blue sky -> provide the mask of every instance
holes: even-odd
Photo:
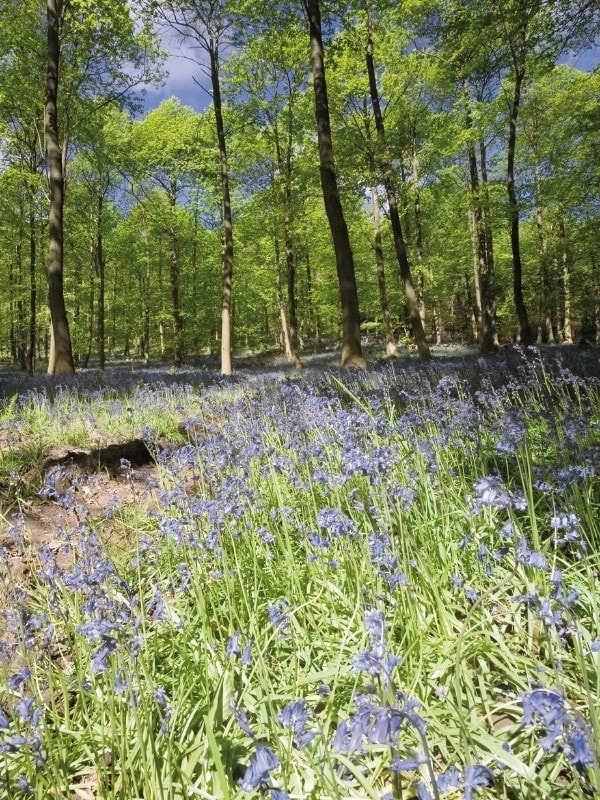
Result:
[[[212,101],[209,93],[210,85],[210,80],[208,76],[202,69],[200,65],[191,60],[192,55],[198,55],[185,46],[173,41],[170,46],[166,43],[170,53],[165,65],[165,70],[168,74],[164,85],[160,87],[147,87],[144,105],[145,110],[150,110],[158,106],[163,100],[173,96],[178,97],[183,104],[191,106],[197,111],[201,111]],[[595,47],[579,54],[566,54],[560,61],[582,71],[591,71],[600,63],[600,47]],[[200,82],[200,86],[195,82],[194,78]]]

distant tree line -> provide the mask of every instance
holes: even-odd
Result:
[[[362,366],[364,336],[382,339],[392,356],[402,344],[414,343],[422,359],[428,359],[430,344],[459,339],[477,342],[485,354],[506,341],[557,343],[600,339],[600,171],[600,69],[584,72],[569,64],[592,48],[600,27],[593,2],[546,0],[396,2],[365,0],[320,5],[319,0],[280,3],[207,0],[131,3],[114,0],[0,0],[0,355],[20,369],[65,373],[115,357],[168,359],[180,367],[188,356],[214,354],[224,374],[232,372],[236,352],[279,347],[294,366],[302,366],[302,349],[324,340],[341,340],[341,363]],[[174,97],[143,114],[139,90],[164,78],[160,33],[185,41],[198,82],[206,76],[212,101],[200,114]]]

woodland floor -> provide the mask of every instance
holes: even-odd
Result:
[[[133,455],[131,468],[126,471],[119,468],[120,457],[131,456],[140,440],[108,443],[112,450],[109,461],[102,463],[94,456],[99,450],[58,446],[45,451],[43,458],[19,476],[19,486],[0,485],[0,544],[10,561],[9,573],[13,579],[25,578],[29,572],[36,569],[36,550],[47,547],[61,560],[73,557],[61,552],[64,542],[56,533],[61,530],[71,530],[84,520],[115,548],[127,551],[136,545],[128,526],[114,520],[115,509],[119,511],[120,521],[129,508],[144,512],[150,511],[156,506],[157,468],[151,456]],[[268,354],[235,359],[235,375],[224,380],[218,373],[214,359],[195,359],[176,371],[167,363],[145,365],[133,362],[115,364],[103,372],[94,368],[78,371],[75,376],[57,378],[38,372],[32,376],[0,366],[0,401],[31,390],[46,390],[75,381],[84,389],[112,386],[118,391],[124,391],[138,384],[188,384],[195,386],[281,380],[293,375],[309,376],[312,372],[336,372],[339,366],[339,351],[333,347],[323,352],[303,354],[304,370],[295,373],[280,354]],[[62,477],[74,493],[74,508],[68,508],[39,493],[47,470],[58,463],[64,466]],[[446,361],[450,371],[457,362],[475,361],[480,357],[474,347],[465,345],[450,345],[431,348],[437,366]],[[560,347],[567,365],[584,360],[597,361],[600,349],[597,345],[585,349]],[[393,362],[394,370],[423,367],[415,353],[404,348]],[[0,450],[26,446],[27,442],[12,430],[9,442],[6,433],[0,429]],[[375,369],[382,362],[382,348],[369,347],[366,354]],[[10,516],[20,512],[24,524],[18,538],[13,537]],[[98,441],[98,447],[108,444]]]

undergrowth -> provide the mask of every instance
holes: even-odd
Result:
[[[15,581],[5,557],[2,573],[6,598],[0,716],[0,795],[7,798],[251,798],[499,798],[584,798],[600,791],[600,601],[598,597],[600,422],[600,384],[532,351],[519,350],[509,365],[473,360],[444,375],[435,364],[403,373],[390,367],[358,376],[334,374],[233,386],[149,388],[120,398],[63,393],[15,401],[2,419],[54,432],[70,426],[125,424],[151,443],[183,423],[187,441],[156,452],[159,474],[153,510],[113,510],[114,519],[92,520],[82,511],[76,528],[60,531],[61,553],[33,547],[36,571]],[[111,524],[125,528],[133,550],[115,549],[104,535]],[[71,485],[52,495],[58,504],[73,504]],[[16,542],[24,519],[16,515],[7,521]],[[123,475],[134,482],[136,472],[123,462]]]

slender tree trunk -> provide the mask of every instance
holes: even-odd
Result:
[[[472,293],[468,273],[465,274],[465,282],[467,295],[467,299],[471,309],[473,339],[475,343],[480,343],[481,325],[481,296],[479,278],[479,258],[477,238],[473,212],[469,209],[469,223],[471,235],[472,256],[473,260],[474,297]]]
[[[15,324],[15,345],[17,362],[21,370],[26,371],[27,367],[26,353],[27,347],[27,331],[25,319],[25,309],[24,302],[25,286],[23,270],[23,246],[25,238],[25,209],[23,203],[19,202],[19,239],[16,250],[16,267],[17,271],[16,278]]]
[[[84,369],[88,367],[91,355],[94,338],[94,319],[95,297],[95,286],[96,256],[95,247],[92,247],[89,269],[90,277],[88,300],[88,320],[87,343],[85,351],[83,355],[81,365]]]
[[[310,257],[310,253],[307,246],[305,253],[305,263],[307,294],[307,306],[308,318],[310,322],[311,336],[315,339],[317,343],[320,343],[320,322],[317,309],[315,307],[313,293],[313,278]]]
[[[283,296],[281,282],[281,260],[279,239],[275,235],[274,243],[276,282],[276,295],[279,314],[281,337],[281,341],[287,361],[292,363],[293,359],[290,343],[289,329]]]
[[[413,122],[411,126],[411,167],[413,191],[413,202],[416,236],[417,278],[417,294],[422,325],[425,330],[426,316],[424,290],[425,279],[424,275],[423,252],[423,234],[421,214],[421,197],[419,185],[419,156],[418,152],[416,127]]]
[[[562,209],[559,209],[559,239],[561,247],[561,257],[562,275],[564,306],[564,319],[563,336],[565,344],[573,344],[572,305],[571,278],[571,264]]]
[[[101,370],[105,370],[106,355],[105,338],[105,260],[103,242],[103,196],[101,190],[98,195],[97,224],[96,263],[98,279],[97,330],[99,365]]]
[[[169,198],[171,214],[171,223],[168,230],[169,240],[169,254],[171,299],[172,303],[173,337],[173,364],[175,368],[180,368],[183,363],[183,322],[181,314],[180,293],[179,240],[175,216],[177,192],[176,185],[171,185],[169,192]]]
[[[228,165],[225,131],[223,117],[219,73],[218,46],[216,42],[211,40],[209,48],[212,94],[218,144],[222,202],[223,240],[224,244],[222,266],[221,334],[221,374],[229,376],[232,372],[232,288],[234,249],[232,212],[230,195]]]
[[[465,127],[467,135],[467,155],[468,155],[472,217],[474,224],[477,259],[477,272],[479,288],[479,306],[481,310],[481,352],[490,353],[493,349],[493,321],[491,277],[489,268],[486,235],[480,191],[478,168],[474,144],[472,138],[473,128],[472,121],[470,88],[468,83],[465,79],[463,90],[465,105]]]
[[[404,289],[411,326],[421,360],[429,360],[431,355],[423,327],[418,300],[413,281],[405,243],[402,231],[398,206],[396,188],[387,151],[384,124],[380,106],[379,95],[374,64],[372,36],[369,32],[365,53],[370,95],[378,138],[381,170],[388,201],[389,214],[401,279]]]
[[[37,313],[37,288],[36,265],[36,248],[37,244],[36,237],[35,203],[35,196],[33,187],[31,187],[29,197],[29,310],[28,344],[27,349],[27,368],[29,372],[33,373],[35,368]]]
[[[334,245],[342,315],[342,364],[366,368],[366,362],[362,355],[360,328],[360,314],[353,256],[337,183],[333,151],[322,37],[320,4],[319,0],[305,0],[305,7],[308,17],[311,54],[311,63],[315,101],[315,114],[317,126],[321,183],[325,207]]]
[[[495,278],[495,263],[491,209],[487,165],[487,148],[483,136],[480,135],[479,142],[481,181],[481,194],[486,246],[486,260],[488,277],[490,289],[490,300],[492,319],[491,321],[493,344],[496,349],[499,345],[497,325],[497,312]]]
[[[296,369],[303,366],[301,360],[298,333],[296,289],[296,270],[295,257],[292,233],[292,159],[293,137],[291,114],[288,126],[285,159],[283,155],[279,138],[278,126],[274,123],[276,154],[279,171],[285,178],[283,194],[284,218],[284,231],[286,274],[288,313],[287,317],[289,338],[289,352],[286,356]]]
[[[371,192],[373,207],[374,248],[377,274],[380,305],[382,311],[386,341],[386,352],[388,356],[396,356],[398,351],[397,343],[393,328],[388,299],[385,276],[384,255],[383,250],[380,218],[381,214],[379,198],[377,192],[376,187],[372,187]]]
[[[541,340],[545,343],[555,344],[553,329],[552,308],[550,293],[550,277],[549,273],[550,267],[548,253],[547,237],[544,229],[541,202],[541,179],[539,162],[536,160],[534,171],[534,186],[536,222],[540,262],[540,315],[542,319]]]
[[[54,374],[74,373],[74,366],[70,334],[64,298],[63,283],[63,218],[64,196],[64,172],[62,155],[58,135],[58,99],[60,44],[60,26],[57,0],[47,0],[47,62],[45,116],[45,138],[50,170],[49,250],[48,271],[48,293],[54,343],[54,355],[53,362],[48,369]]]
[[[514,90],[509,119],[509,133],[507,153],[507,165],[506,182],[508,198],[510,226],[510,234],[513,268],[513,289],[515,309],[519,325],[519,339],[521,344],[529,345],[534,343],[534,336],[530,324],[523,294],[522,275],[522,267],[519,230],[519,208],[515,185],[514,169],[516,149],[517,119],[520,106],[521,90],[525,72],[523,67],[515,66]]]

